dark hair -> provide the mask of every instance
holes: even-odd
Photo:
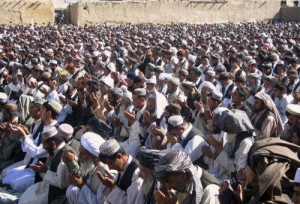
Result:
[[[277,83],[275,86],[275,88],[281,91],[282,91],[286,92],[287,91],[287,87],[282,83]]]
[[[118,156],[118,154],[125,155],[127,155],[125,149],[123,147],[119,147],[121,148],[114,154],[110,156],[105,155],[101,154],[101,151],[99,155],[99,160],[103,163],[105,163],[105,160],[109,159],[110,160],[115,160]]]
[[[300,124],[298,123],[294,125],[291,129],[291,134],[296,133],[299,138],[300,138]]]
[[[245,88],[237,88],[236,90],[240,96],[244,98],[243,100],[244,102],[247,98],[249,94],[248,90]]]
[[[56,135],[54,136],[47,139],[46,138],[46,142],[51,142],[52,141],[56,143],[58,145],[65,141],[63,137],[59,135]]]
[[[51,113],[51,115],[52,119],[56,119],[56,118],[58,115],[49,104],[49,102],[47,101],[41,106],[43,107],[48,111],[46,112],[50,111]]]
[[[232,63],[234,62],[239,63],[239,61],[240,61],[237,57],[233,56],[229,58],[229,62]]]

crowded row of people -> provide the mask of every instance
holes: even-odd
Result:
[[[0,202],[39,203],[137,203],[169,203],[285,203],[298,202],[298,182],[296,172],[300,164],[298,156],[300,141],[300,43],[298,23],[245,23],[237,24],[193,25],[185,24],[158,25],[150,24],[144,25],[92,26],[76,27],[71,25],[35,27],[21,26],[0,26],[0,157],[1,185]]]

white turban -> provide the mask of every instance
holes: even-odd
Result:
[[[92,132],[86,132],[86,133],[82,135],[81,140],[81,145],[92,154],[98,157],[100,152],[100,147],[105,141],[101,136]]]
[[[217,90],[214,84],[208,81],[204,81],[203,83],[202,81],[201,88],[202,90],[202,87],[206,87],[210,89],[212,90],[210,91],[214,91]]]

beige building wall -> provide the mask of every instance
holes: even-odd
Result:
[[[173,1],[163,0],[159,1],[153,0],[147,3],[138,0],[135,2],[105,2],[89,3],[79,2],[71,7],[71,16],[77,16],[76,18],[72,18],[72,23],[77,25],[79,21],[79,25],[88,24],[98,24],[106,22],[111,23],[131,23],[135,24],[140,23],[160,23],[165,24],[174,22],[175,23],[206,23],[251,22],[267,20],[275,18],[279,18],[280,5],[280,1],[274,0],[229,0],[217,3],[213,1],[211,2],[198,0],[190,1]]]
[[[38,24],[39,25],[47,24],[50,22],[52,25],[54,22],[54,10],[52,0],[1,0],[0,3],[0,11],[1,15],[0,20],[0,24],[20,24],[27,25],[31,23],[33,20],[33,22]]]

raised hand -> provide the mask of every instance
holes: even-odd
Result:
[[[107,171],[105,170],[106,175],[103,175],[100,171],[96,170],[98,171],[96,173],[98,177],[102,183],[103,184],[106,186],[111,188],[115,186],[116,185],[116,181],[114,180],[112,175]]]
[[[73,151],[69,150],[67,151],[65,151],[62,156],[62,159],[65,164],[69,164],[68,163],[73,161],[74,159],[75,161],[75,153]]]
[[[40,161],[36,164],[30,164],[29,167],[34,171],[40,173],[46,173],[48,171],[48,167]]]
[[[155,191],[154,189],[153,196],[157,204],[176,204],[178,200],[176,195],[172,192],[167,193],[170,195],[167,195],[160,190],[158,189],[156,189]]]

